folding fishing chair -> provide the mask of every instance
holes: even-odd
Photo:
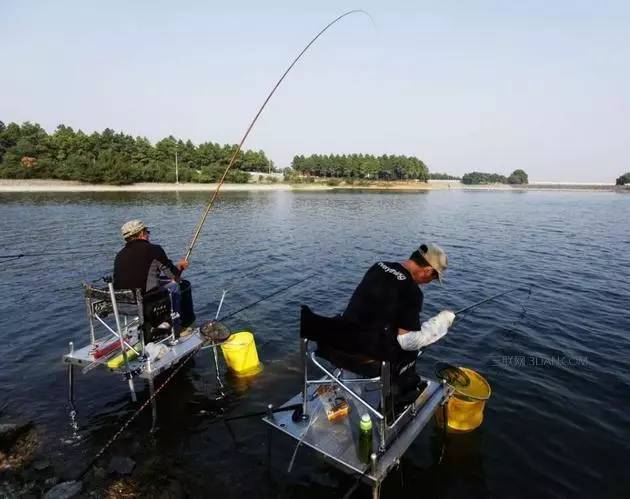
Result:
[[[389,331],[369,331],[345,320],[339,316],[330,318],[317,315],[306,306],[302,306],[300,323],[301,351],[303,366],[302,413],[308,418],[309,387],[320,385],[334,384],[346,395],[372,415],[376,420],[379,439],[379,452],[383,453],[401,429],[415,414],[416,409],[422,401],[422,392],[417,392],[417,398],[398,411],[392,387],[399,375],[396,371],[409,369],[391,361],[394,356],[392,346],[387,339],[392,337]],[[315,379],[309,377],[309,364],[314,366],[323,377]],[[377,387],[371,391],[378,394],[370,400],[365,395],[367,387]],[[379,341],[374,341],[375,336],[382,336]]]

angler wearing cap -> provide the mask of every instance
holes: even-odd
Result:
[[[442,277],[448,266],[448,257],[439,246],[432,244],[423,244],[406,260],[401,263],[395,262],[378,262],[369,269],[356,289],[343,315],[344,319],[373,328],[386,328],[394,334],[401,349],[405,351],[417,351],[443,337],[451,326],[455,316],[453,312],[446,310],[420,324],[420,314],[423,302],[423,293],[418,286],[438,279],[442,284]]]
[[[182,271],[188,268],[188,261],[182,260],[176,265],[169,259],[161,246],[149,242],[150,231],[141,220],[132,220],[121,226],[121,233],[126,243],[123,249],[116,255],[114,265],[113,282],[115,289],[140,289],[147,292],[163,284],[163,276],[174,282],[179,282]]]

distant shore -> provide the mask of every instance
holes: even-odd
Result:
[[[486,190],[501,191],[524,190],[572,190],[614,191],[620,189],[612,184],[558,183],[534,183],[527,185],[512,186],[507,184],[465,185],[458,181],[431,181],[427,183],[411,181],[393,181],[389,182],[376,182],[365,185],[340,183],[336,185],[330,185],[324,182],[291,184],[285,183],[261,183],[223,184],[222,191],[302,191],[355,190],[433,191],[438,190]],[[30,180],[0,179],[0,192],[20,192],[25,193],[40,192],[193,192],[214,191],[218,184],[179,183],[140,183],[120,186],[103,184],[89,184],[73,181],[30,179]],[[630,190],[626,186],[623,190]]]

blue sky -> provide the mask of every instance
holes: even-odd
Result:
[[[60,122],[89,132],[107,127],[155,140],[170,134],[198,142],[236,143],[263,99],[294,55],[327,22],[347,9],[361,8],[371,12],[375,25],[364,15],[349,16],[327,33],[298,64],[270,103],[245,146],[265,150],[278,166],[287,166],[294,154],[359,152],[416,155],[426,162],[431,170],[459,174],[474,170],[504,173],[523,167],[534,181],[610,181],[630,168],[630,2],[535,1],[331,2],[120,2],[0,1],[0,121],[36,121],[50,131]]]

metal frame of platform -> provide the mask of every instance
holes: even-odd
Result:
[[[359,480],[371,486],[374,499],[379,497],[381,484],[440,407],[447,402],[453,391],[446,383],[428,380],[425,388],[414,401],[392,417],[388,415],[387,402],[390,395],[389,363],[383,362],[381,366],[381,375],[373,378],[361,378],[349,372],[328,365],[313,352],[309,352],[308,340],[302,339],[302,350],[304,361],[304,380],[302,392],[287,401],[283,406],[302,405],[301,415],[297,418],[295,413],[274,411],[271,405],[263,421],[271,427],[289,436],[298,442],[314,450],[343,472],[356,475]],[[329,421],[322,403],[316,393],[318,387],[326,384],[335,385],[341,390],[350,406],[349,414],[339,421]],[[369,462],[363,462],[359,454],[359,423],[361,414],[369,413],[374,422],[372,447],[374,449]],[[309,363],[325,376],[314,379],[309,378]]]
[[[75,367],[80,367],[83,374],[100,367],[119,376],[128,382],[132,401],[137,401],[134,379],[138,378],[146,380],[148,384],[153,416],[151,432],[157,428],[157,407],[155,396],[154,381],[156,377],[180,363],[203,348],[214,348],[214,361],[218,363],[216,349],[220,342],[208,344],[198,328],[194,328],[186,335],[176,338],[172,324],[166,337],[155,343],[163,346],[162,354],[152,360],[146,352],[143,334],[140,328],[143,316],[134,314],[141,313],[141,305],[125,302],[121,308],[116,300],[134,300],[133,291],[115,291],[110,281],[106,290],[84,285],[86,292],[86,305],[89,321],[90,343],[76,350],[73,343],[69,342],[69,352],[63,356],[63,362],[68,366],[68,399],[74,420],[76,413],[74,402],[74,389]],[[94,354],[99,346],[116,344],[117,348],[97,359]],[[123,361],[119,367],[108,367],[108,360],[123,355]],[[106,332],[106,336],[96,339],[96,330]],[[220,384],[218,364],[216,369],[217,379]],[[177,318],[176,314],[172,314],[172,319]]]

